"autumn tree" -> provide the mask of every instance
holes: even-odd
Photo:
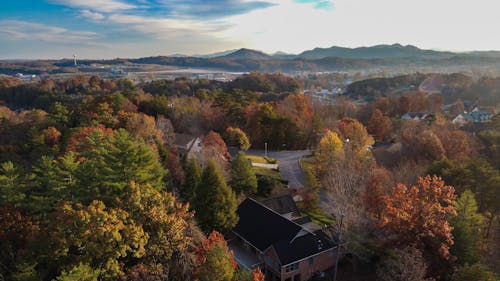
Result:
[[[235,272],[233,277],[233,281],[263,281],[265,280],[265,276],[262,272],[258,266],[255,270],[251,271],[247,270],[243,268],[237,268]]]
[[[98,281],[98,278],[100,274],[99,270],[94,269],[90,266],[88,264],[84,264],[80,263],[80,264],[72,268],[71,270],[67,271],[63,271],[60,276],[59,276],[55,279],[52,281],[72,281],[76,280],[81,281]]]
[[[469,159],[471,154],[471,150],[468,139],[467,135],[464,131],[460,130],[455,130],[441,129],[436,131],[437,136],[439,137],[441,142],[447,158],[458,161],[463,161]]]
[[[173,146],[174,144],[175,135],[174,128],[171,121],[165,117],[161,115],[156,118],[156,120],[155,125],[156,129],[160,132],[163,139],[162,142],[168,146]]]
[[[385,197],[385,207],[383,211],[380,223],[380,227],[389,235],[392,244],[402,246],[411,244],[415,244],[417,248],[421,250],[426,258],[436,257],[437,261],[429,262],[433,275],[445,274],[446,270],[449,270],[451,258],[449,248],[453,243],[452,228],[447,220],[450,217],[456,216],[456,210],[454,205],[454,201],[456,197],[455,192],[453,187],[445,185],[444,181],[440,178],[435,176],[428,176],[418,179],[418,185],[409,187],[403,184],[399,184],[392,188],[391,193]]]
[[[445,151],[443,145],[440,140],[435,133],[430,130],[426,130],[420,133],[417,137],[418,145],[418,149],[419,153],[423,158],[431,160],[437,160],[442,159],[445,155]]]
[[[257,192],[257,178],[254,169],[253,169],[250,161],[246,158],[244,153],[240,152],[231,162],[231,186],[236,193],[237,194],[248,194]]]
[[[151,274],[161,276],[169,272],[171,269],[172,258],[177,256],[186,250],[192,238],[187,235],[190,220],[193,214],[188,211],[188,205],[177,202],[172,194],[167,192],[157,190],[146,184],[141,185],[131,182],[123,191],[117,204],[125,211],[128,212],[130,218],[145,231],[148,238],[144,246],[144,254],[141,260],[150,270]]]
[[[381,167],[374,169],[367,184],[366,189],[363,195],[364,201],[366,206],[367,212],[376,218],[380,218],[382,211],[384,207],[384,198],[387,194],[391,183],[391,176],[388,170]]]
[[[369,240],[369,231],[366,229],[373,229],[374,226],[371,220],[367,220],[366,207],[364,200],[367,185],[370,179],[375,163],[371,161],[360,161],[357,156],[347,154],[350,156],[329,166],[326,172],[320,179],[322,186],[326,189],[322,199],[328,202],[324,208],[326,212],[332,214],[337,218],[338,223],[343,216],[343,230],[350,239],[350,250],[354,252],[358,257],[369,259],[372,253],[368,246],[364,243]]]
[[[229,230],[236,225],[238,218],[236,214],[237,205],[235,193],[232,190],[227,184],[219,169],[214,161],[210,161],[203,171],[200,183],[197,188],[196,193],[196,197],[193,203],[197,220],[202,230],[203,230],[207,233],[213,230],[219,230],[224,231]]]
[[[410,98],[406,96],[401,96],[398,100],[397,109],[396,109],[399,115],[401,116],[409,112],[410,110]]]
[[[59,268],[70,265],[75,266],[80,263],[89,264],[92,268],[101,270],[100,277],[107,280],[114,279],[124,274],[120,264],[126,257],[141,258],[145,253],[145,246],[149,236],[144,231],[141,226],[134,223],[127,212],[120,209],[107,208],[101,201],[93,201],[88,205],[64,203],[59,206],[50,222],[48,233],[53,236],[49,250],[55,266]]]
[[[53,146],[59,143],[62,135],[56,128],[51,126],[44,130],[42,133],[43,134],[45,143],[50,146]]]
[[[89,136],[93,134],[98,134],[102,142],[108,136],[113,135],[113,129],[107,128],[102,125],[97,126],[87,127],[77,129],[71,136],[66,147],[66,151],[70,151],[82,153],[90,150],[93,148],[89,142]]]
[[[455,207],[457,211],[458,215],[451,220],[451,225],[454,227],[452,232],[454,239],[454,243],[451,249],[452,254],[457,257],[460,264],[473,264],[479,261],[481,254],[481,249],[483,237],[484,219],[482,215],[478,211],[478,207],[473,194],[471,190],[465,190],[460,196],[455,203]]]
[[[338,128],[341,134],[346,142],[346,146],[354,152],[358,156],[365,156],[367,153],[368,147],[374,144],[374,140],[368,133],[366,129],[358,120],[350,118],[344,118],[338,123]]]
[[[220,135],[215,132],[211,131],[203,138],[202,145],[202,156],[201,161],[203,165],[207,165],[208,161],[214,161],[224,173],[228,167],[228,162],[231,157],[228,151],[226,144]]]
[[[339,137],[335,132],[328,130],[324,136],[320,140],[315,156],[318,169],[324,173],[334,162],[342,160],[344,155],[343,150],[343,143]]]
[[[426,278],[427,274],[427,265],[425,260],[422,255],[421,251],[412,246],[408,246],[402,249],[396,249],[392,252],[390,252],[388,256],[382,259],[381,263],[377,266],[377,280],[384,281],[432,281],[432,278]]]
[[[237,265],[234,259],[233,253],[229,250],[224,238],[220,233],[213,231],[200,247],[198,251],[200,265],[197,270],[197,276],[200,281],[232,281],[235,271]]]
[[[38,222],[31,217],[22,214],[20,210],[7,205],[0,207],[0,217],[0,278],[5,278],[5,280],[24,280],[23,277],[29,280],[36,280],[37,276],[35,268],[37,264],[36,259],[34,255],[37,251],[34,243],[39,233],[40,229]]]
[[[374,135],[376,140],[382,141],[387,140],[391,137],[390,136],[392,129],[392,122],[390,118],[386,116],[385,117],[379,109],[374,109],[373,113],[369,122],[368,129],[368,131]]]
[[[142,138],[147,144],[152,145],[157,144],[163,145],[163,137],[161,132],[156,127],[155,117],[150,116],[143,113],[138,113],[118,111],[118,116],[120,120],[123,124],[122,127],[126,129],[132,136]]]
[[[225,132],[226,140],[227,143],[232,146],[236,146],[241,150],[248,150],[250,147],[250,142],[247,136],[244,131],[239,128],[228,127]]]

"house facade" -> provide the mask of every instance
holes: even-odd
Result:
[[[235,238],[229,245],[233,250],[237,262],[248,270],[259,266],[265,274],[267,281],[304,281],[309,280],[315,275],[323,273],[333,268],[339,248],[339,243],[334,241],[319,227],[306,217],[301,217],[294,205],[290,204],[290,199],[282,200],[285,204],[267,201],[261,202],[248,198],[239,205],[237,212],[240,219],[233,231]],[[278,211],[273,210],[267,206],[279,206]]]
[[[187,157],[185,158],[190,159],[194,157],[199,154],[200,154],[202,147],[202,141],[200,137],[197,137],[185,134],[175,134],[175,139],[174,143],[178,150],[180,158]]]

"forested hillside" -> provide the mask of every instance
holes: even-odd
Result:
[[[81,75],[66,79],[24,83],[12,77],[0,77],[0,280],[164,280],[263,281],[261,270],[250,271],[238,268],[225,240],[238,221],[236,207],[247,195],[261,200],[278,191],[300,196],[299,207],[316,221],[331,224],[332,232],[341,231],[349,246],[341,270],[342,280],[356,280],[360,276],[352,265],[361,265],[366,280],[441,280],[468,281],[472,275],[481,281],[498,280],[500,243],[500,117],[495,111],[498,79],[486,78],[474,82],[461,75],[445,77],[446,87],[458,89],[445,98],[444,93],[426,95],[417,87],[428,75],[420,74],[383,80],[365,80],[348,87],[350,95],[337,97],[333,102],[321,102],[303,94],[303,82],[281,74],[265,74],[253,72],[228,82],[193,79],[157,80],[136,84],[126,79],[109,80]],[[288,190],[279,176],[252,167],[244,154],[249,148],[292,151],[310,149],[312,155],[299,161],[307,180],[302,189]],[[483,123],[453,124],[452,120],[465,109],[462,99],[473,97],[490,106],[491,119]],[[199,151],[191,158],[181,149],[179,134],[199,139]],[[422,120],[404,120],[403,115],[417,111],[432,113]],[[417,86],[395,94],[393,90],[409,84]],[[452,105],[443,110],[444,99]],[[240,152],[231,155],[228,146]]]

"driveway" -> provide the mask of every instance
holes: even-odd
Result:
[[[268,151],[267,156],[278,160],[280,174],[283,179],[289,181],[289,188],[299,189],[303,188],[304,184],[305,176],[301,168],[299,163],[300,159],[306,156],[311,155],[312,151],[308,150],[284,151]],[[246,154],[252,154],[260,156],[265,156],[265,150],[248,150]]]

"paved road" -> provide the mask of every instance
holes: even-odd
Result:
[[[297,151],[268,151],[267,156],[278,160],[279,168],[281,177],[289,182],[289,187],[292,188],[299,189],[304,187],[303,182],[304,184],[305,177],[303,172],[300,166],[299,161],[303,156],[311,155],[311,150],[299,150]],[[266,155],[265,154],[264,150],[249,150],[246,154],[252,154],[262,156]]]

